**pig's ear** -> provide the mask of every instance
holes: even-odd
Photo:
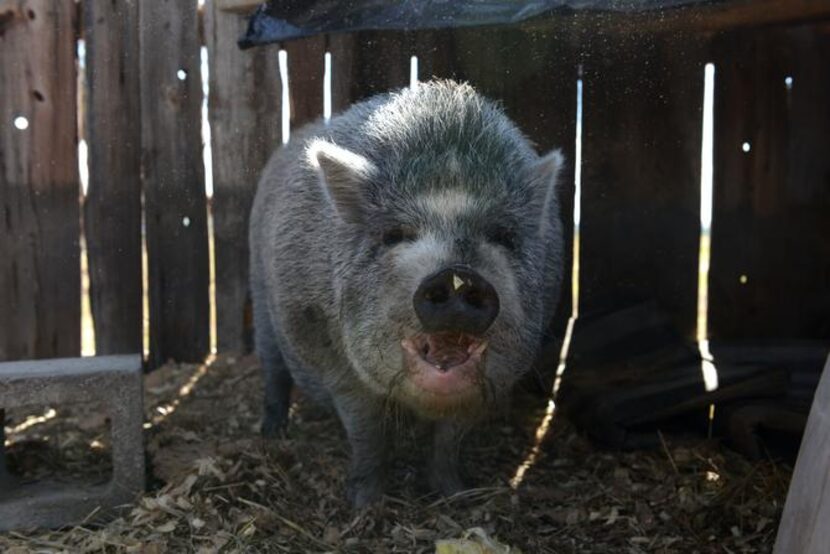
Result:
[[[353,223],[361,222],[363,218],[364,194],[365,183],[371,178],[376,171],[374,164],[362,156],[324,140],[314,140],[307,149],[307,156],[310,163],[317,171],[322,186],[337,212],[345,221]]]
[[[545,155],[538,158],[534,163],[532,167],[533,180],[536,187],[536,205],[540,207],[539,216],[542,223],[549,221],[551,207],[556,205],[557,201],[557,191],[560,173],[564,165],[564,156],[560,149],[555,149]],[[545,229],[545,225],[540,225],[540,229]]]

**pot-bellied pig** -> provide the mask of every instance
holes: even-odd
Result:
[[[394,425],[386,425],[391,406],[430,423],[434,436],[428,469],[429,483],[445,495],[462,489],[458,466],[459,442],[468,427],[506,400],[514,383],[529,370],[554,311],[561,280],[563,242],[556,183],[563,160],[558,150],[540,156],[497,104],[480,96],[471,86],[450,81],[433,81],[368,99],[325,122],[314,123],[292,133],[289,144],[277,150],[263,172],[253,207],[250,226],[252,300],[254,307],[256,349],[265,371],[265,435],[275,435],[287,422],[291,387],[296,383],[307,395],[335,406],[353,450],[347,490],[355,506],[367,505],[383,493],[387,449]]]

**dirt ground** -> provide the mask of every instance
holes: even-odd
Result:
[[[207,365],[167,365],[146,378],[146,434],[149,488],[145,495],[106,522],[94,513],[86,524],[64,530],[0,533],[0,550],[10,553],[35,552],[435,552],[457,552],[654,553],[771,552],[792,468],[770,461],[751,463],[714,441],[666,435],[662,450],[620,453],[594,447],[558,415],[541,444],[538,459],[515,490],[508,484],[531,451],[547,401],[521,394],[510,413],[484,426],[470,438],[464,452],[467,471],[478,488],[448,499],[426,495],[417,454],[418,437],[402,438],[390,493],[382,505],[361,513],[352,512],[342,494],[349,449],[338,420],[299,400],[294,410],[287,439],[267,444],[258,437],[261,379],[256,360],[221,357]],[[45,476],[60,466],[65,476],[104,480],[108,470],[108,445],[104,422],[92,411],[80,407],[67,412],[40,412],[41,419],[28,419],[16,412],[7,426],[11,467],[25,479]],[[468,536],[491,538],[490,546],[458,551],[461,543],[439,542]]]

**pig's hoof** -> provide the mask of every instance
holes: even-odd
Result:
[[[350,479],[347,488],[347,495],[350,502],[355,509],[363,509],[378,503],[382,498],[384,490],[382,480],[378,478],[372,478],[368,479]]]
[[[286,435],[287,419],[266,415],[261,426],[261,435],[265,438],[271,439],[284,437]]]

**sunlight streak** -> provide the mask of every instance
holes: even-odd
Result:
[[[582,150],[582,105],[583,83],[581,77],[577,81],[577,99],[574,168],[574,184],[573,231],[571,284],[572,288],[572,312],[568,320],[565,334],[560,351],[559,360],[553,385],[544,414],[534,434],[534,443],[529,453],[515,471],[509,483],[511,488],[515,490],[521,485],[527,473],[536,463],[541,453],[541,447],[549,431],[556,412],[556,400],[567,364],[575,323],[578,317],[579,311],[580,236],[581,172]]]
[[[278,54],[279,72],[281,83],[281,107],[282,105],[281,118],[282,144],[288,144],[290,136],[290,101],[287,50],[281,49]]]
[[[326,52],[324,55],[324,66],[323,89],[323,113],[324,121],[328,124],[331,118],[332,112],[332,56],[331,52]]]
[[[10,442],[8,438],[14,435],[22,432],[33,427],[44,423],[57,417],[57,411],[49,407],[42,415],[38,416],[33,415],[29,416],[21,423],[11,428],[6,428],[6,434],[7,438],[6,442],[6,446],[8,446]]]
[[[709,348],[708,333],[708,283],[710,266],[713,187],[714,90],[715,66],[709,63],[705,65],[701,158],[701,185],[699,263],[698,272],[697,323],[696,335],[701,361],[701,371],[707,393],[716,390],[719,386],[717,369]],[[714,410],[710,407],[710,422]]]
[[[144,423],[144,428],[148,429],[160,424],[175,412],[178,408],[182,400],[189,396],[200,380],[205,376],[216,359],[215,355],[211,354],[204,363],[199,366],[188,379],[186,383],[179,388],[177,397],[170,402],[165,404],[161,404],[152,409],[155,414],[149,422]]]
[[[418,56],[412,55],[410,61],[410,88],[414,89],[417,88],[419,81],[419,77]]]

